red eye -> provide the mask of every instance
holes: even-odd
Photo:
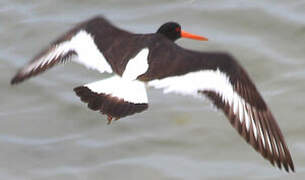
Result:
[[[175,32],[179,32],[180,30],[180,28],[178,26],[175,30],[177,31]]]

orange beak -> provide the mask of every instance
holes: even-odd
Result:
[[[208,41],[208,38],[201,36],[195,35],[181,30],[181,37],[186,38],[197,40],[206,41]]]

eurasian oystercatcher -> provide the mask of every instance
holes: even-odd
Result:
[[[113,77],[74,88],[74,92],[87,104],[89,108],[107,115],[109,121],[144,111],[148,108],[148,101],[145,85],[163,89],[165,93],[176,93],[197,96],[207,96],[227,117],[232,125],[245,140],[266,159],[280,168],[284,165],[285,171],[294,170],[293,162],[281,131],[274,117],[246,72],[236,60],[230,54],[219,52],[198,52],[182,48],[173,42],[182,37],[200,40],[207,40],[207,38],[191,34],[181,30],[181,26],[174,22],[165,23],[153,34],[135,34],[120,29],[114,26],[102,17],[96,17],[81,23],[52,43],[49,47],[36,56],[32,61],[21,69],[12,80],[10,84],[17,84],[50,68],[57,64],[72,61],[82,64],[91,69],[115,74]]]

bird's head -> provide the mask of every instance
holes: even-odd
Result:
[[[188,38],[198,40],[206,41],[209,40],[205,37],[196,35],[186,32],[182,30],[181,31],[181,27],[178,23],[174,22],[168,22],[164,24],[157,30],[157,33],[164,35],[164,36],[173,41],[175,41],[180,38]]]

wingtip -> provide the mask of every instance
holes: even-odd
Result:
[[[285,167],[285,171],[288,173],[295,173],[295,171],[294,167],[291,166],[287,167],[283,166]]]
[[[16,75],[16,76],[13,77],[10,82],[11,85],[15,85],[23,81],[24,80],[20,79],[20,77]]]
[[[12,85],[16,85],[22,82],[28,78],[28,76],[24,75],[20,69],[12,79],[11,78],[10,84]]]
[[[295,170],[294,165],[292,161],[288,162],[283,162],[281,167],[278,166],[279,169],[283,170],[283,169],[288,173],[295,173]],[[285,168],[282,168],[283,167]]]
[[[291,168],[290,166],[292,173],[295,173],[296,172],[293,166]]]
[[[295,173],[295,170],[293,162],[292,161],[287,165],[289,166],[292,173]]]

